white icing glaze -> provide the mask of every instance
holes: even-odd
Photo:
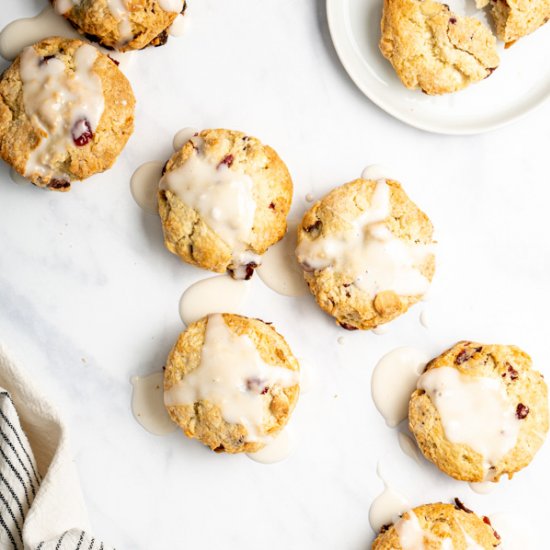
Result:
[[[37,15],[31,18],[24,18],[15,20],[2,29],[0,33],[0,56],[8,60],[13,60],[23,49],[44,39],[51,36],[60,36],[70,38],[82,38],[70,24],[67,20],[59,16],[54,10],[52,6],[47,6]]]
[[[207,315],[218,312],[243,314],[243,305],[248,294],[250,287],[246,282],[234,280],[227,275],[219,275],[202,280],[195,283],[186,289],[181,298],[179,304],[179,310],[182,321],[187,325],[192,323]]]
[[[165,174],[160,183],[160,188],[172,191],[179,199],[190,207],[198,211],[205,222],[232,250],[235,265],[245,265],[251,261],[258,264],[260,260],[258,256],[250,259],[245,248],[250,239],[256,208],[256,203],[253,196],[253,182],[249,175],[230,168],[222,162],[216,166],[201,153],[200,148],[181,166]],[[192,142],[199,142],[197,137]]]
[[[119,43],[123,44],[131,41],[133,37],[132,26],[130,19],[130,13],[127,4],[127,0],[107,0],[108,6],[113,16],[119,23],[119,28],[120,38]]]
[[[453,550],[453,546],[452,539],[448,538],[442,539],[422,529],[415,513],[410,509],[405,517],[401,518],[395,525],[395,529],[399,536],[399,540],[402,550],[425,550],[425,541],[431,541],[438,542],[440,550]]]
[[[390,329],[389,324],[382,324],[371,330],[374,334],[379,336],[384,335],[388,333]]]
[[[371,393],[376,407],[384,418],[388,426],[395,427],[407,417],[409,399],[415,389],[419,376],[430,359],[423,351],[410,347],[401,347],[393,350],[381,358],[374,369],[371,380]]]
[[[361,178],[363,179],[375,181],[392,178],[392,170],[386,166],[379,164],[374,164],[366,167],[361,174]]]
[[[248,458],[256,462],[264,464],[271,464],[279,462],[286,459],[294,452],[296,445],[295,437],[291,428],[287,426],[271,441],[265,445],[262,449],[254,453],[247,453]]]
[[[406,498],[391,488],[381,474],[379,463],[377,470],[377,474],[384,484],[384,491],[373,500],[369,509],[369,522],[371,527],[375,533],[379,532],[382,526],[391,524],[397,520],[401,514],[410,509],[410,504]]]
[[[466,543],[466,550],[484,550],[484,547],[478,544],[466,531],[463,527],[464,526],[460,526]]]
[[[497,483],[490,481],[483,481],[485,482],[481,482],[473,483],[475,482],[468,483],[472,491],[478,494],[482,494],[483,495],[491,493],[494,489]]]
[[[132,411],[137,421],[148,431],[156,435],[164,435],[172,432],[177,429],[177,425],[171,421],[163,402],[163,371],[146,376],[136,376],[132,377],[131,382],[133,387],[132,400]]]
[[[65,14],[66,13],[75,6],[80,4],[81,0],[55,0],[54,5],[54,7],[57,12],[61,14]]]
[[[307,286],[304,279],[303,272],[297,261],[295,253],[298,221],[294,220],[288,222],[289,226],[285,237],[280,241],[269,248],[262,258],[262,262],[257,272],[262,281],[270,288],[276,292],[283,295],[296,297],[308,294]]]
[[[99,124],[104,108],[104,100],[101,79],[92,70],[98,54],[97,49],[85,43],[74,52],[75,73],[70,75],[65,72],[65,65],[60,59],[52,58],[45,62],[41,56],[37,54],[33,47],[25,48],[21,56],[20,74],[23,84],[23,95],[25,110],[33,125],[47,134],[29,157],[26,167],[26,176],[36,173],[42,176],[50,176],[64,178],[64,174],[56,173],[50,167],[56,160],[65,156],[67,148],[74,147],[73,132],[79,121],[86,120],[93,133]]]
[[[418,296],[424,294],[429,286],[429,281],[417,268],[431,252],[431,246],[409,243],[396,237],[383,222],[390,214],[390,190],[385,180],[379,180],[373,194],[370,207],[354,220],[344,220],[350,228],[334,236],[322,236],[313,240],[304,239],[298,247],[296,253],[299,261],[306,270],[320,270],[329,268],[345,274],[353,280],[355,285],[373,297],[380,292],[391,290],[398,294],[406,296]]]
[[[174,12],[179,14],[182,12],[184,5],[184,0],[157,0],[161,8],[162,9],[167,12]]]
[[[341,336],[337,338],[337,343],[340,345],[344,345],[346,341],[345,337]]]
[[[168,29],[168,34],[173,37],[179,37],[185,34],[187,26],[187,17],[184,17],[183,14],[178,14]]]
[[[520,428],[520,422],[516,416],[515,408],[508,398],[504,383],[497,378],[465,376],[453,367],[442,367],[429,370],[419,378],[417,387],[425,391],[433,402],[439,413],[447,439],[452,442],[467,445],[483,456],[486,470],[498,462],[515,446]]]
[[[425,533],[421,526],[415,513],[411,510],[409,510],[406,515],[395,524],[395,529],[399,537],[399,542],[402,550],[424,550],[425,546],[424,545]]]
[[[107,4],[110,11],[114,18],[118,21],[120,38],[119,42],[122,45],[132,40],[133,37],[132,26],[130,19],[130,12],[127,5],[127,0],[107,0]],[[55,0],[54,6],[56,11],[61,14],[65,14],[72,8],[81,4],[81,0]]]
[[[150,213],[158,214],[158,188],[160,180],[162,176],[162,171],[164,163],[161,161],[151,161],[140,166],[133,174],[130,182],[130,186],[132,195],[137,204],[144,210]]]
[[[308,193],[307,195],[306,193],[305,200],[310,203],[314,201],[314,195],[310,193]]]
[[[263,360],[251,339],[244,335],[237,335],[231,331],[220,314],[209,315],[204,344],[202,348],[200,365],[177,384],[165,393],[165,404],[169,406],[192,404],[200,400],[207,400],[219,407],[223,418],[229,423],[243,425],[247,431],[246,441],[270,442],[271,438],[262,431],[265,418],[268,413],[269,396],[262,393],[266,388],[275,386],[288,387],[298,384],[300,374],[284,367],[268,365]]]
[[[173,139],[173,147],[174,151],[178,151],[194,136],[199,132],[196,128],[189,127],[185,127],[176,133]]]

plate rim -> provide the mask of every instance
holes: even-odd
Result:
[[[482,134],[506,126],[515,122],[538,109],[548,101],[550,94],[543,96],[541,100],[532,102],[513,115],[502,117],[493,123],[480,124],[475,126],[471,124],[462,128],[448,128],[444,126],[419,121],[416,117],[400,111],[384,100],[380,95],[373,92],[363,81],[352,67],[347,55],[344,53],[339,31],[337,31],[337,8],[343,9],[344,5],[348,5],[349,0],[326,0],[325,4],[328,28],[332,43],[341,64],[351,80],[360,91],[376,106],[394,118],[412,127],[428,132],[437,134],[461,136]],[[345,38],[349,41],[349,36],[344,31]]]

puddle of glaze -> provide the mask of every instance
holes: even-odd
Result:
[[[472,491],[478,494],[482,494],[482,495],[491,493],[496,487],[496,483],[489,481],[480,482],[474,483],[473,482],[469,483],[469,486]]]
[[[22,49],[50,36],[60,36],[70,38],[82,38],[71,26],[66,19],[55,12],[52,6],[47,6],[36,16],[29,18],[17,19],[6,26],[0,33],[0,55],[7,60],[12,60],[20,53]]]
[[[195,128],[187,127],[178,131],[175,135],[173,139],[173,147],[174,151],[179,151],[187,141],[199,131]]]
[[[402,432],[398,432],[398,440],[400,447],[404,454],[405,454],[411,458],[416,462],[420,464],[421,462],[421,455],[417,445],[412,437],[406,433]]]
[[[372,330],[373,333],[378,336],[386,334],[389,332],[389,326],[386,324],[382,325],[381,325],[373,329]]]
[[[136,376],[132,377],[131,382],[133,387],[132,400],[132,411],[134,416],[141,426],[154,435],[164,435],[176,431],[178,427],[170,418],[164,405],[163,376],[163,371],[146,376]]]
[[[30,181],[25,178],[17,172],[12,168],[10,168],[9,174],[12,181],[15,183],[19,185],[27,185],[31,183]]]
[[[134,173],[131,178],[130,187],[132,195],[136,203],[144,210],[150,213],[158,214],[158,203],[157,196],[159,183],[162,173],[164,163],[161,161],[151,161],[140,166]]]
[[[304,279],[303,272],[295,256],[298,220],[291,220],[286,235],[281,241],[270,247],[263,256],[261,265],[256,270],[260,278],[269,288],[278,293],[287,296],[296,297],[305,295],[309,292]]]
[[[378,410],[384,418],[388,426],[395,427],[407,417],[409,400],[411,395],[416,388],[417,381],[429,359],[423,351],[410,347],[400,347],[383,356],[374,369],[371,381],[371,389],[373,400]]]
[[[374,164],[368,166],[363,170],[361,174],[361,178],[368,180],[372,180],[376,181],[391,178],[392,170],[388,167],[381,164]]]
[[[287,426],[269,443],[264,448],[257,452],[253,453],[247,453],[247,457],[256,462],[264,464],[271,464],[279,462],[289,457],[294,451],[296,446],[295,437],[292,429]]]
[[[380,472],[380,466],[378,466],[377,471],[378,476],[384,484],[384,491],[375,498],[371,504],[369,511],[369,522],[374,532],[378,533],[382,526],[392,524],[406,511],[410,510],[411,506],[407,499],[392,488],[388,484]]]
[[[243,314],[243,305],[249,291],[249,285],[247,282],[233,279],[227,275],[219,275],[199,281],[187,288],[180,299],[179,310],[182,321],[187,325],[196,321],[209,314],[222,312],[223,313],[230,313]]]

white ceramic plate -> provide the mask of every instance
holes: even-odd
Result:
[[[377,105],[393,116],[411,125],[428,131],[447,134],[471,134],[480,133],[506,124],[522,116],[544,102],[550,94],[550,24],[518,42],[506,51],[499,42],[500,67],[487,79],[455,94],[435,97],[428,96],[419,91],[408,90],[402,85],[390,64],[380,53],[378,47],[382,6],[382,0],[327,0],[327,14],[332,39],[340,60],[356,85]],[[458,0],[449,3],[454,11],[462,15],[475,15],[487,22],[485,13],[475,11],[473,0]]]

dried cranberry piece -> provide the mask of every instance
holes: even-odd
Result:
[[[320,230],[322,226],[322,224],[321,220],[317,220],[315,223],[303,229],[308,233],[316,232]]]
[[[475,348],[464,348],[464,349],[460,351],[455,360],[455,364],[459,365],[467,361],[473,357],[474,355],[482,350],[482,347],[479,347]]]
[[[486,516],[483,516],[482,518],[484,523],[485,523],[490,526],[493,530],[494,535],[499,541],[501,538],[501,537],[498,533],[492,526],[490,519]]]
[[[457,498],[454,499],[456,509],[461,510],[467,513],[473,513],[473,511],[465,506],[461,500]]]
[[[455,17],[451,17],[449,20],[449,21],[451,24],[455,24],[457,23],[457,19]]]
[[[346,330],[350,331],[354,331],[359,329],[358,328],[352,325],[347,323],[339,322],[338,324],[343,328]]]
[[[503,373],[501,377],[505,377],[508,375],[512,381],[514,381],[519,377],[519,373],[518,372],[513,366],[508,363],[506,363],[507,367],[507,372]]]
[[[218,165],[218,169],[219,168],[223,165],[227,166],[228,168],[231,167],[234,161],[234,156],[231,154],[227,154]]]
[[[275,210],[275,205],[272,201],[269,205],[269,209]]]
[[[529,407],[521,403],[520,402],[517,406],[516,411],[516,417],[521,420],[526,418],[530,411]]]
[[[74,125],[72,129],[72,134],[73,140],[76,146],[82,147],[88,144],[93,138],[93,133],[89,121],[83,118],[77,121]]]
[[[69,181],[57,178],[52,178],[48,184],[48,188],[52,189],[57,190],[65,189],[70,187],[70,183]]]
[[[41,58],[39,62],[39,66],[44,65],[42,64],[47,64],[48,61],[56,57],[54,56],[56,55],[46,55]]]

